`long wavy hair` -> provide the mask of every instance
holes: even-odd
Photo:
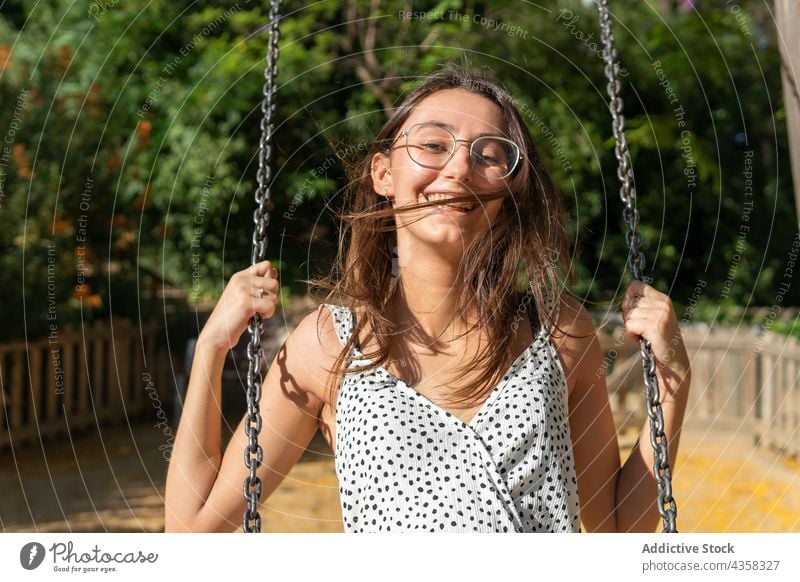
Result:
[[[455,389],[449,399],[452,404],[480,401],[497,384],[515,357],[512,351],[514,334],[508,331],[528,322],[528,306],[539,327],[554,325],[552,310],[559,287],[559,266],[567,267],[568,246],[562,197],[542,163],[526,125],[509,92],[488,70],[475,70],[462,65],[432,74],[404,98],[381,129],[365,158],[349,167],[350,181],[342,211],[336,213],[341,222],[338,252],[330,278],[306,281],[313,288],[328,291],[322,302],[363,309],[363,316],[356,318],[355,330],[330,371],[327,388],[330,402],[336,403],[335,394],[345,373],[365,373],[389,363],[392,345],[405,333],[388,315],[394,295],[397,274],[393,272],[393,252],[397,243],[395,216],[401,212],[413,212],[445,202],[431,201],[395,208],[389,200],[375,192],[370,170],[373,157],[380,152],[386,153],[415,107],[431,94],[448,89],[462,89],[487,98],[501,108],[506,136],[520,145],[522,156],[517,168],[503,186],[504,191],[468,196],[469,201],[502,197],[504,201],[488,236],[477,237],[466,246],[453,287],[463,290],[456,302],[456,315],[468,321],[467,314],[478,312],[477,322],[464,333],[484,333],[489,340],[476,359],[456,371],[484,370],[477,381]],[[364,355],[369,365],[353,365],[351,352],[364,328],[371,330],[379,347]]]

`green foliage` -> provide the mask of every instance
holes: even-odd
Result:
[[[770,331],[791,337],[797,338],[800,341],[800,317],[796,316],[794,318],[787,320],[778,320],[770,327]]]
[[[10,127],[21,95],[26,102],[6,160],[0,214],[0,266],[24,282],[25,294],[9,296],[2,318],[5,335],[45,334],[51,285],[61,322],[116,314],[135,318],[165,309],[159,298],[160,279],[187,291],[191,302],[215,298],[229,276],[249,263],[264,57],[266,9],[262,2],[233,4],[207,0],[186,5],[154,0],[145,6],[78,0],[68,4],[8,4],[0,9],[0,50],[12,51],[0,75],[0,132]],[[603,68],[595,7],[576,0],[547,6],[509,0],[416,2],[410,18],[408,2],[352,0],[288,4],[281,27],[281,50],[268,256],[281,266],[283,284],[295,292],[305,291],[297,281],[326,269],[338,238],[326,204],[338,205],[346,179],[340,158],[363,152],[393,104],[423,76],[467,55],[474,65],[493,68],[524,107],[532,135],[568,202],[578,294],[596,301],[607,300],[624,285],[626,250]],[[758,23],[769,22],[758,2],[739,2],[750,36],[728,10],[700,5],[700,12],[660,8],[663,2],[612,2],[619,61],[625,72],[622,86],[628,141],[634,165],[648,275],[680,305],[687,304],[700,280],[710,305],[773,305],[786,273],[797,225],[792,193],[775,32]],[[798,305],[800,292],[790,279],[781,305]]]

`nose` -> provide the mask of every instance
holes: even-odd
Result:
[[[456,143],[456,148],[452,156],[441,170],[446,177],[462,181],[464,181],[469,178],[472,170],[472,163],[470,157],[470,143],[460,141]]]

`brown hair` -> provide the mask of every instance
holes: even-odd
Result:
[[[557,296],[559,264],[566,266],[568,244],[562,199],[540,159],[528,130],[512,98],[500,82],[487,70],[477,71],[463,65],[440,71],[428,77],[403,100],[380,131],[365,158],[350,170],[351,182],[345,207],[352,211],[337,214],[343,226],[332,278],[307,281],[312,287],[329,291],[323,302],[363,308],[363,317],[358,318],[352,335],[337,359],[329,377],[329,395],[334,395],[350,361],[351,348],[358,345],[359,333],[368,325],[378,344],[377,349],[363,356],[371,361],[367,366],[349,367],[352,373],[367,372],[388,363],[392,339],[400,333],[397,324],[386,316],[392,296],[392,254],[396,244],[395,213],[412,211],[442,203],[435,200],[395,209],[386,198],[375,193],[370,170],[373,156],[386,150],[414,109],[423,99],[441,90],[463,89],[489,99],[501,109],[507,137],[520,145],[523,158],[505,186],[508,191],[478,196],[482,199],[505,197],[500,212],[492,227],[491,236],[477,237],[465,250],[453,285],[466,291],[457,300],[456,313],[463,317],[477,308],[479,316],[476,325],[488,335],[487,347],[462,370],[485,370],[477,382],[454,391],[451,403],[469,402],[484,396],[495,386],[515,356],[511,351],[514,335],[508,332],[520,322],[520,312],[532,299],[521,296],[525,287],[532,297],[539,326],[555,324],[546,307],[546,295]],[[527,314],[521,324],[527,324]]]

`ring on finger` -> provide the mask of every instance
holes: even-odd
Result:
[[[258,296],[259,299],[263,298],[263,297],[265,293],[266,292],[264,288],[258,288],[256,289]]]

